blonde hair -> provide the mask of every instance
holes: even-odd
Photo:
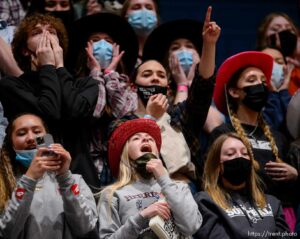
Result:
[[[14,176],[13,170],[12,168],[8,150],[7,149],[7,143],[4,141],[3,147],[2,147],[0,155],[1,158],[0,163],[0,211],[1,213],[4,209],[8,200],[10,199],[13,191],[16,186],[16,180]]]
[[[127,140],[122,151],[121,158],[119,168],[119,173],[117,181],[111,185],[104,188],[100,193],[100,195],[103,191],[108,193],[108,199],[110,207],[111,207],[112,203],[112,199],[115,192],[117,190],[135,181],[136,181],[137,177],[135,175],[135,170],[132,166],[131,168],[130,160],[128,152],[128,142]]]
[[[274,137],[273,137],[269,127],[263,119],[262,115],[260,114],[257,122],[258,126],[262,128],[265,136],[266,136],[270,143],[271,149],[275,157],[275,161],[278,162],[282,162],[282,161],[279,156],[279,152],[277,147],[275,141]],[[250,142],[245,131],[242,126],[235,112],[233,111],[230,103],[228,103],[229,115],[231,121],[234,128],[237,133],[243,140],[248,146],[252,147]]]
[[[264,208],[266,204],[266,200],[262,188],[262,182],[256,172],[258,169],[258,165],[254,159],[251,147],[237,134],[230,132],[232,133],[223,134],[218,137],[211,146],[209,151],[207,157],[204,168],[203,181],[203,188],[210,196],[216,204],[225,210],[231,207],[228,202],[230,195],[227,191],[223,186],[220,179],[220,172],[221,164],[220,160],[221,150],[223,143],[229,138],[234,138],[240,140],[246,147],[252,164],[252,168],[250,176],[247,181],[246,184],[250,193],[252,201],[257,207]]]

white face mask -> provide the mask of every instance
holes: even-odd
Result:
[[[274,62],[272,72],[271,80],[274,86],[278,89],[282,84],[284,80],[284,78],[283,65],[277,64],[279,63]]]

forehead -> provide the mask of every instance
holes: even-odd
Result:
[[[247,67],[244,71],[242,71],[240,78],[241,80],[241,78],[245,78],[251,75],[260,75],[258,76],[264,75],[263,71],[260,69],[259,68],[250,66],[251,67]]]
[[[231,149],[246,149],[246,148],[242,141],[238,139],[230,137],[228,138],[224,141],[222,146],[221,151],[225,151]]]
[[[155,6],[154,1],[152,0],[130,0],[129,2],[129,6],[131,6],[137,4],[150,4],[154,6]]]
[[[13,125],[13,129],[16,130],[23,128],[26,128],[34,126],[39,126],[43,127],[43,124],[40,118],[36,116],[32,115],[22,115],[14,120]]]
[[[290,22],[285,18],[282,16],[278,16],[274,17],[271,21],[269,25],[269,27],[271,27],[275,25],[280,25],[291,26]]]
[[[149,133],[143,132],[138,132],[136,133],[130,137],[130,139],[134,137],[135,136],[141,136],[139,137],[143,136],[147,136],[152,137]]]
[[[164,67],[158,62],[153,60],[149,60],[151,61],[148,61],[142,64],[139,68],[138,73],[140,73],[147,70],[160,71],[164,72],[165,74],[166,72],[166,71]]]
[[[276,59],[280,58],[284,58],[282,54],[279,50],[271,48],[267,48],[262,51],[263,52],[270,55],[275,59],[276,57]]]
[[[47,29],[54,29],[54,28],[50,23],[46,22],[42,23],[38,23],[34,26],[33,27],[32,29],[29,30],[40,29],[44,28]]]
[[[94,32],[96,33],[92,33],[89,38],[89,39],[96,38],[111,38],[110,35],[106,34],[108,33],[102,32]]]
[[[171,42],[171,45],[178,44],[192,44],[193,46],[193,44],[189,39],[183,38],[177,38],[179,39],[175,39],[175,40]]]

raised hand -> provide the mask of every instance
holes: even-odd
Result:
[[[207,10],[203,27],[202,32],[203,43],[202,50],[201,61],[199,65],[199,72],[201,76],[205,79],[209,79],[214,73],[215,65],[215,61],[216,43],[220,35],[221,29],[216,23],[217,22],[211,22],[211,18],[212,8],[210,5]]]
[[[295,66],[293,64],[289,63],[287,63],[283,68],[284,75],[284,79],[282,84],[278,90],[279,91],[286,89],[288,89],[290,83],[292,70],[293,70]]]
[[[155,177],[157,179],[165,174],[167,174],[167,171],[165,167],[164,169],[164,167],[161,160],[159,159],[151,159],[148,163],[147,161],[146,167],[147,171],[153,173],[153,174]]]
[[[56,171],[57,175],[59,175],[63,174],[67,171],[69,170],[70,165],[71,161],[71,157],[69,152],[64,149],[61,144],[51,144],[50,149],[53,152],[57,155],[57,160],[61,162],[61,165],[59,169],[57,170]]]
[[[63,50],[61,46],[59,45],[59,41],[58,37],[53,35],[49,33],[48,35],[54,55],[55,60],[55,64],[56,68],[63,67],[64,65],[64,61]]]
[[[53,50],[51,46],[50,37],[49,38],[49,33],[48,31],[44,31],[41,37],[38,45],[36,51],[36,60],[35,57],[33,54],[31,54],[32,58],[34,64],[38,67],[45,65],[54,65],[55,67],[55,58]]]
[[[205,43],[216,43],[219,37],[221,32],[221,28],[219,27],[215,21],[211,21],[211,18],[212,8],[210,5],[207,10],[203,27],[202,35],[204,44]]]
[[[119,52],[119,48],[120,48],[118,44],[114,43],[113,46],[113,55],[112,60],[110,64],[105,70],[108,71],[115,71],[119,63],[125,52],[123,50],[120,54]]]
[[[87,46],[85,49],[87,54],[87,66],[90,70],[91,71],[96,70],[101,71],[101,67],[99,63],[95,57],[94,58],[93,51],[93,41],[88,41]]]
[[[177,57],[176,52],[172,52],[170,55],[169,60],[169,67],[173,78],[177,85],[188,85],[188,82],[187,77],[181,66]]]
[[[39,148],[36,155],[32,161],[26,173],[26,176],[36,180],[37,180],[44,175],[43,174],[47,171],[51,171],[55,172],[61,168],[61,161],[58,157],[57,155],[52,155],[44,156],[48,154],[50,149],[46,148]]]
[[[196,51],[194,51],[193,54],[193,62],[192,66],[191,66],[189,71],[187,77],[188,86],[190,87],[193,81],[195,74],[195,69],[197,65],[200,61],[200,60],[199,56]]]
[[[100,3],[99,4],[97,0],[88,0],[87,5],[86,4],[87,11],[86,15],[90,15],[98,13],[102,11],[102,7]]]
[[[159,119],[166,111],[168,107],[168,101],[166,96],[162,94],[155,94],[157,95],[152,95],[149,99],[146,108],[146,113],[152,116],[157,119]]]

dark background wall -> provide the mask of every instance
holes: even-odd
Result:
[[[228,57],[238,52],[246,50],[252,50],[255,48],[256,34],[256,29],[263,17],[271,12],[280,11],[287,13],[294,21],[300,27],[299,8],[299,0],[160,0],[160,10],[162,22],[165,22],[176,19],[185,18],[197,19],[203,21],[208,6],[211,5],[213,7],[212,20],[215,20],[222,29],[221,37],[218,42],[217,51],[217,57],[216,62],[218,66]]]

